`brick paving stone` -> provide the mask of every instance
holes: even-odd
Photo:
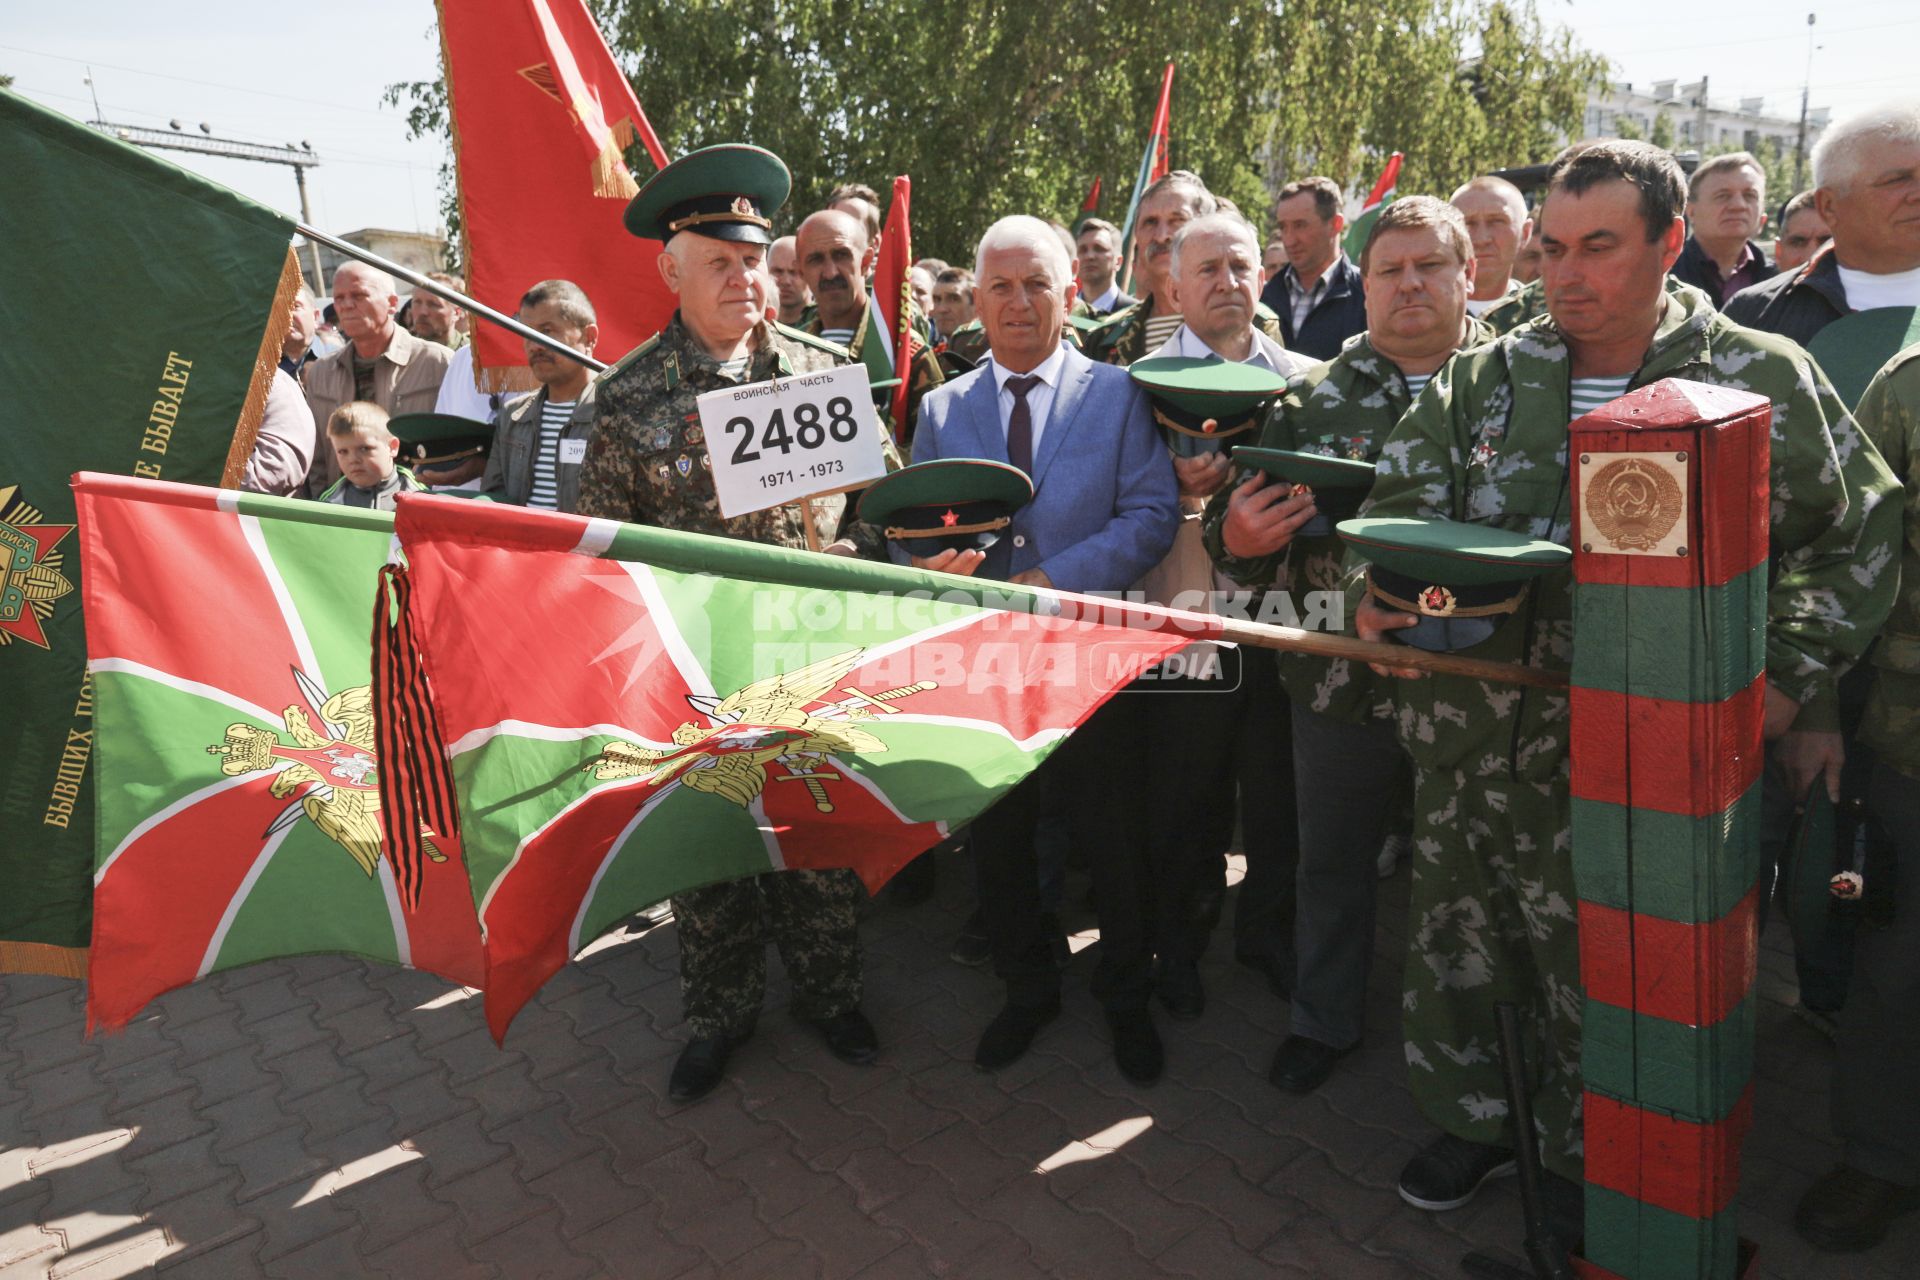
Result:
[[[363,1079],[359,1071],[342,1060],[337,1048],[330,1037],[263,1060],[260,1066],[283,1082],[280,1092],[283,1101],[290,1101],[344,1082]]]
[[[243,1204],[282,1187],[298,1183],[309,1184],[331,1167],[330,1162],[308,1151],[304,1126],[295,1123],[246,1143],[224,1147],[219,1158],[241,1174],[241,1182],[233,1198]]]
[[[863,1117],[879,1127],[894,1150],[901,1150],[961,1120],[959,1113],[929,1104],[911,1085],[905,1077],[896,1077],[889,1082],[844,1101],[844,1109],[851,1114]]]
[[[914,1189],[870,1211],[874,1221],[903,1232],[921,1248],[934,1275],[972,1275],[975,1261],[986,1255],[1012,1252],[1025,1258],[1029,1246],[1002,1223],[978,1216],[972,1206],[957,1204],[949,1188],[937,1179],[919,1181]]]
[[[249,1204],[246,1211],[262,1223],[261,1240],[258,1254],[263,1270],[271,1270],[272,1261],[283,1256],[298,1253],[332,1237],[345,1237],[347,1243],[358,1236],[358,1221],[350,1208],[336,1203],[332,1198],[307,1186],[297,1185],[282,1188]],[[316,1256],[329,1253],[323,1248]],[[337,1272],[343,1276],[352,1272]]]
[[[235,1198],[238,1181],[229,1174],[219,1182],[179,1195],[168,1195],[164,1200],[143,1206],[148,1221],[163,1230],[171,1246],[183,1255],[209,1251],[237,1239],[257,1235],[263,1225],[245,1209],[236,1207]]]
[[[978,1206],[979,1214],[1002,1223],[1030,1245],[1035,1261],[1052,1273],[1064,1276],[1104,1276],[1118,1272],[1147,1270],[1132,1251],[1127,1236],[1115,1230],[1111,1222],[1098,1214],[1079,1211],[1026,1180],[1004,1187]]]
[[[717,1167],[759,1144],[781,1141],[781,1131],[742,1109],[733,1090],[722,1087],[703,1099],[668,1111],[662,1116],[668,1126],[689,1133],[698,1142],[708,1163]]]
[[[353,1229],[320,1237],[278,1257],[262,1254],[263,1270],[275,1280],[338,1280],[370,1274],[357,1249],[358,1229]]]
[[[551,1205],[545,1198],[530,1190],[517,1176],[510,1161],[501,1161],[435,1187],[432,1192],[437,1199],[453,1208],[461,1224],[461,1237],[469,1246],[528,1220],[551,1211]]]
[[[287,1126],[292,1119],[279,1106],[277,1083],[269,1083],[220,1102],[197,1105],[198,1113],[212,1124],[216,1139],[216,1149],[247,1142]]]
[[[619,1216],[573,1240],[572,1248],[597,1260],[609,1275],[625,1280],[668,1280],[692,1274],[715,1274],[710,1263],[700,1251],[667,1238],[653,1215],[644,1208]]]
[[[654,1095],[622,1078],[616,1072],[610,1057],[601,1050],[590,1049],[591,1056],[555,1072],[542,1076],[539,1062],[531,1059],[534,1081],[559,1096],[565,1104],[569,1117],[577,1123],[639,1099],[651,1102]]]
[[[1174,1275],[1194,1277],[1198,1280],[1272,1280],[1276,1269],[1275,1264],[1246,1251],[1223,1224],[1209,1220],[1177,1241],[1155,1259],[1158,1269]],[[1292,1268],[1284,1268],[1294,1274],[1307,1274]]]
[[[134,1225],[108,1236],[83,1245],[71,1246],[47,1271],[48,1280],[92,1280],[134,1275],[149,1268],[171,1248],[165,1233],[153,1228]]]
[[[741,1185],[708,1167],[690,1146],[671,1151],[642,1166],[629,1177],[633,1182],[647,1190],[658,1211],[661,1226],[670,1232],[721,1205],[739,1201],[744,1209],[749,1205]]]
[[[473,1246],[472,1251],[477,1261],[494,1266],[504,1276],[519,1280],[583,1280],[601,1273],[596,1261],[569,1248],[558,1232],[559,1215],[557,1211],[548,1210],[540,1216],[524,1221]]]
[[[1385,1222],[1404,1213],[1407,1207],[1391,1190],[1368,1190],[1357,1194],[1354,1178],[1336,1168],[1323,1150],[1309,1151],[1270,1177],[1262,1188],[1274,1198],[1287,1197],[1305,1204],[1327,1221],[1345,1238],[1356,1243],[1364,1242]]]
[[[1298,1268],[1314,1276],[1338,1274],[1343,1280],[1407,1280],[1408,1276],[1459,1276],[1457,1257],[1435,1258],[1431,1269],[1410,1270],[1410,1264],[1404,1259],[1385,1257],[1355,1248],[1341,1237],[1329,1221],[1308,1212],[1292,1220],[1285,1232],[1260,1251],[1260,1257],[1276,1264]]]
[[[651,1099],[633,1101],[594,1116],[577,1121],[576,1126],[582,1133],[598,1137],[613,1154],[615,1166],[628,1176],[673,1149],[693,1145],[693,1136],[685,1130],[669,1127],[659,1115]]]
[[[460,1114],[477,1111],[474,1102],[450,1089],[444,1072],[436,1070],[385,1087],[365,1091],[369,1106],[378,1109],[375,1114],[389,1116],[395,1131],[402,1134],[411,1134],[431,1127]]]
[[[317,1091],[294,1098],[281,1100],[280,1105],[287,1115],[304,1123],[310,1137],[318,1139],[334,1136],[365,1124],[387,1119],[389,1113],[366,1099],[363,1080],[349,1078]]]
[[[217,1134],[210,1132],[153,1149],[142,1155],[129,1155],[125,1162],[127,1172],[159,1195],[176,1196],[210,1186],[223,1185],[230,1180],[232,1171],[221,1163],[215,1151]]]
[[[557,1104],[491,1130],[488,1136],[494,1141],[507,1143],[514,1153],[518,1177],[528,1182],[574,1160],[595,1157],[605,1150],[602,1142],[576,1132],[568,1121],[564,1106]]]
[[[969,1123],[977,1125],[989,1122],[1011,1105],[1012,1099],[1003,1091],[995,1087],[968,1059],[949,1058],[906,1077],[912,1090],[931,1106],[956,1113]]]
[[[1145,1257],[1159,1257],[1167,1248],[1208,1221],[1208,1213],[1194,1206],[1181,1204],[1155,1192],[1131,1166],[1112,1158],[1093,1163],[1104,1172],[1099,1178],[1071,1195],[1068,1202],[1077,1209],[1097,1211],[1132,1238],[1136,1252]]]
[[[820,1259],[824,1271],[830,1276],[851,1276],[907,1243],[904,1234],[873,1222],[854,1205],[851,1192],[838,1188],[770,1225],[776,1234],[801,1241],[812,1255]]]
[[[976,1202],[985,1199],[1012,1180],[1030,1172],[1033,1164],[1008,1158],[988,1146],[976,1131],[967,1126],[953,1125],[900,1152],[902,1160],[930,1168],[949,1184],[963,1202]]]
[[[756,1214],[763,1222],[775,1221],[820,1198],[840,1185],[833,1174],[818,1172],[809,1168],[779,1144],[763,1144],[748,1149],[718,1167],[716,1172],[741,1184],[754,1202]]]
[[[93,1071],[78,1063],[68,1063],[29,1075],[16,1076],[15,1084],[27,1094],[27,1103],[24,1114],[29,1119],[58,1111],[89,1099],[106,1096],[108,1087]]]
[[[321,1003],[315,1021],[338,1038],[342,1055],[352,1055],[400,1038],[411,1039],[413,1033],[409,1027],[395,1019],[380,992],[367,988],[352,975],[342,975],[327,982],[342,985],[342,995],[347,998],[360,997],[355,1003],[336,1005]]]
[[[850,1148],[857,1149],[885,1139],[884,1133],[873,1123],[833,1105],[827,1097],[824,1085],[808,1076],[789,1093],[762,1109],[751,1113],[773,1121],[787,1135],[796,1154],[814,1168],[831,1170]]]
[[[383,1275],[399,1280],[520,1280],[518,1276],[506,1276],[495,1266],[466,1256],[466,1247],[457,1224],[449,1221],[420,1232],[392,1244],[365,1259],[360,1274]]]
[[[252,1024],[243,1021],[242,1025],[262,1047],[263,1058],[270,1061],[284,1054],[316,1044],[324,1044],[337,1050],[332,1033],[321,1028],[316,1019],[316,1006],[310,1001],[296,998],[294,1005],[273,1013]]]
[[[157,1275],[171,1277],[237,1277],[261,1275],[264,1266],[258,1255],[265,1236],[257,1229],[215,1242],[171,1249],[156,1261],[155,1270]]]
[[[812,1255],[803,1243],[787,1238],[767,1237],[745,1253],[728,1261],[723,1268],[726,1280],[817,1280],[827,1275],[820,1260]]]
[[[741,1258],[772,1239],[771,1231],[754,1215],[751,1199],[742,1195],[733,1198],[698,1207],[668,1230],[674,1241],[692,1248],[723,1274],[730,1274]]]
[[[425,1167],[418,1161],[330,1192],[330,1198],[356,1215],[363,1229],[358,1248],[372,1254],[395,1242],[453,1216],[453,1209],[424,1192]]]
[[[856,1204],[863,1212],[870,1213],[911,1192],[932,1176],[928,1168],[908,1164],[886,1146],[877,1145],[853,1152],[834,1172],[853,1191]]]
[[[167,1051],[146,1056],[124,1064],[109,1067],[98,1074],[111,1093],[113,1106],[117,1109],[142,1106],[154,1099],[193,1089],[193,1081],[180,1073],[177,1060],[178,1049],[169,1042]]]
[[[180,1048],[178,1063],[184,1066],[199,1063],[237,1048],[249,1048],[258,1057],[258,1048],[255,1038],[240,1025],[238,1010],[231,1008],[223,1008],[190,1023],[169,1020],[165,1028],[165,1036]]]
[[[491,1138],[482,1128],[480,1113],[469,1109],[446,1120],[408,1134],[404,1140],[409,1148],[420,1153],[429,1168],[427,1186],[436,1188],[474,1172],[512,1159],[512,1148]]]
[[[561,1231],[569,1239],[586,1233],[623,1214],[637,1211],[648,1202],[649,1192],[620,1178],[605,1155],[573,1160],[545,1175],[527,1181],[528,1188],[558,1207],[562,1216]]]
[[[525,1059],[516,1057],[502,1062],[488,1073],[450,1080],[449,1086],[454,1093],[473,1102],[482,1114],[483,1127],[491,1130],[539,1110],[556,1101],[555,1095],[531,1081]]]
[[[342,1064],[365,1076],[370,1094],[440,1070],[440,1063],[424,1055],[411,1034],[384,1039],[357,1051],[343,1049]]]
[[[1168,1198],[1201,1208],[1226,1224],[1243,1247],[1256,1250],[1299,1215],[1299,1204],[1246,1182],[1223,1156],[1207,1160],[1165,1190]]]
[[[230,1101],[265,1086],[274,1086],[277,1094],[279,1079],[262,1068],[257,1061],[258,1048],[249,1043],[243,1043],[199,1061],[184,1063],[181,1070],[198,1084],[198,1103],[204,1108]]]

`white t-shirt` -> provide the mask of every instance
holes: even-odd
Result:
[[[1920,268],[1895,273],[1877,274],[1851,269],[1835,262],[1849,304],[1856,312],[1880,308],[1920,306]]]
[[[1498,296],[1480,302],[1471,298],[1466,301],[1466,307],[1469,314],[1475,317],[1480,317],[1487,311],[1505,301],[1518,291],[1520,287],[1519,283],[1510,277],[1505,290]]]

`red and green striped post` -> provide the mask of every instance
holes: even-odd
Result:
[[[1584,1009],[1586,1241],[1582,1275],[1623,1280],[1732,1280],[1741,1265],[1735,1208],[1740,1145],[1750,1123],[1768,540],[1770,403],[1751,394],[1669,378],[1620,398],[1571,424],[1575,646],[1572,679],[1572,840],[1580,927]]]

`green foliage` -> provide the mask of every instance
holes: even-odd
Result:
[[[1543,26],[1530,0],[1212,0],[1196,7],[1139,0],[924,0],[906,7],[869,0],[589,0],[668,153],[724,141],[749,141],[779,153],[795,171],[795,192],[783,220],[788,229],[842,181],[864,181],[886,195],[895,174],[912,175],[915,252],[964,261],[985,225],[1007,212],[1033,212],[1071,223],[1093,178],[1104,177],[1103,215],[1120,221],[1131,191],[1165,62],[1176,62],[1170,148],[1173,165],[1194,170],[1259,224],[1284,181],[1316,172],[1359,187],[1371,182],[1390,151],[1406,153],[1400,190],[1446,192],[1475,173],[1547,159],[1579,125],[1587,86],[1603,77],[1605,64]],[[417,134],[445,133],[445,92],[432,82],[390,87],[389,102],[410,101],[409,126]]]
[[[1662,108],[1655,116],[1648,139],[1652,145],[1670,150],[1674,147],[1676,132],[1674,122],[1670,113]]]

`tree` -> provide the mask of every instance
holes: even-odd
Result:
[[[988,222],[1015,210],[1072,219],[1093,177],[1105,177],[1108,216],[1117,217],[1132,187],[1164,62],[1176,62],[1170,148],[1173,165],[1194,170],[1260,225],[1283,181],[1313,171],[1346,185],[1370,182],[1391,150],[1407,153],[1400,189],[1446,191],[1477,172],[1547,159],[1581,119],[1587,86],[1603,76],[1605,64],[1543,26],[1530,0],[1211,0],[1201,9],[1142,0],[1081,0],[1065,5],[1019,0],[924,0],[907,7],[870,0],[588,0],[669,154],[723,141],[752,141],[787,159],[796,187],[781,224],[787,229],[841,181],[861,180],[884,192],[895,173],[913,176],[915,251],[964,262]],[[388,101],[407,104],[414,136],[446,136],[446,99],[438,81],[391,86]],[[442,168],[443,208],[454,222],[448,169]],[[638,178],[651,171],[643,155],[632,156]]]
[[[1674,122],[1670,113],[1662,108],[1655,117],[1647,140],[1654,146],[1669,150],[1673,149],[1676,134]]]

